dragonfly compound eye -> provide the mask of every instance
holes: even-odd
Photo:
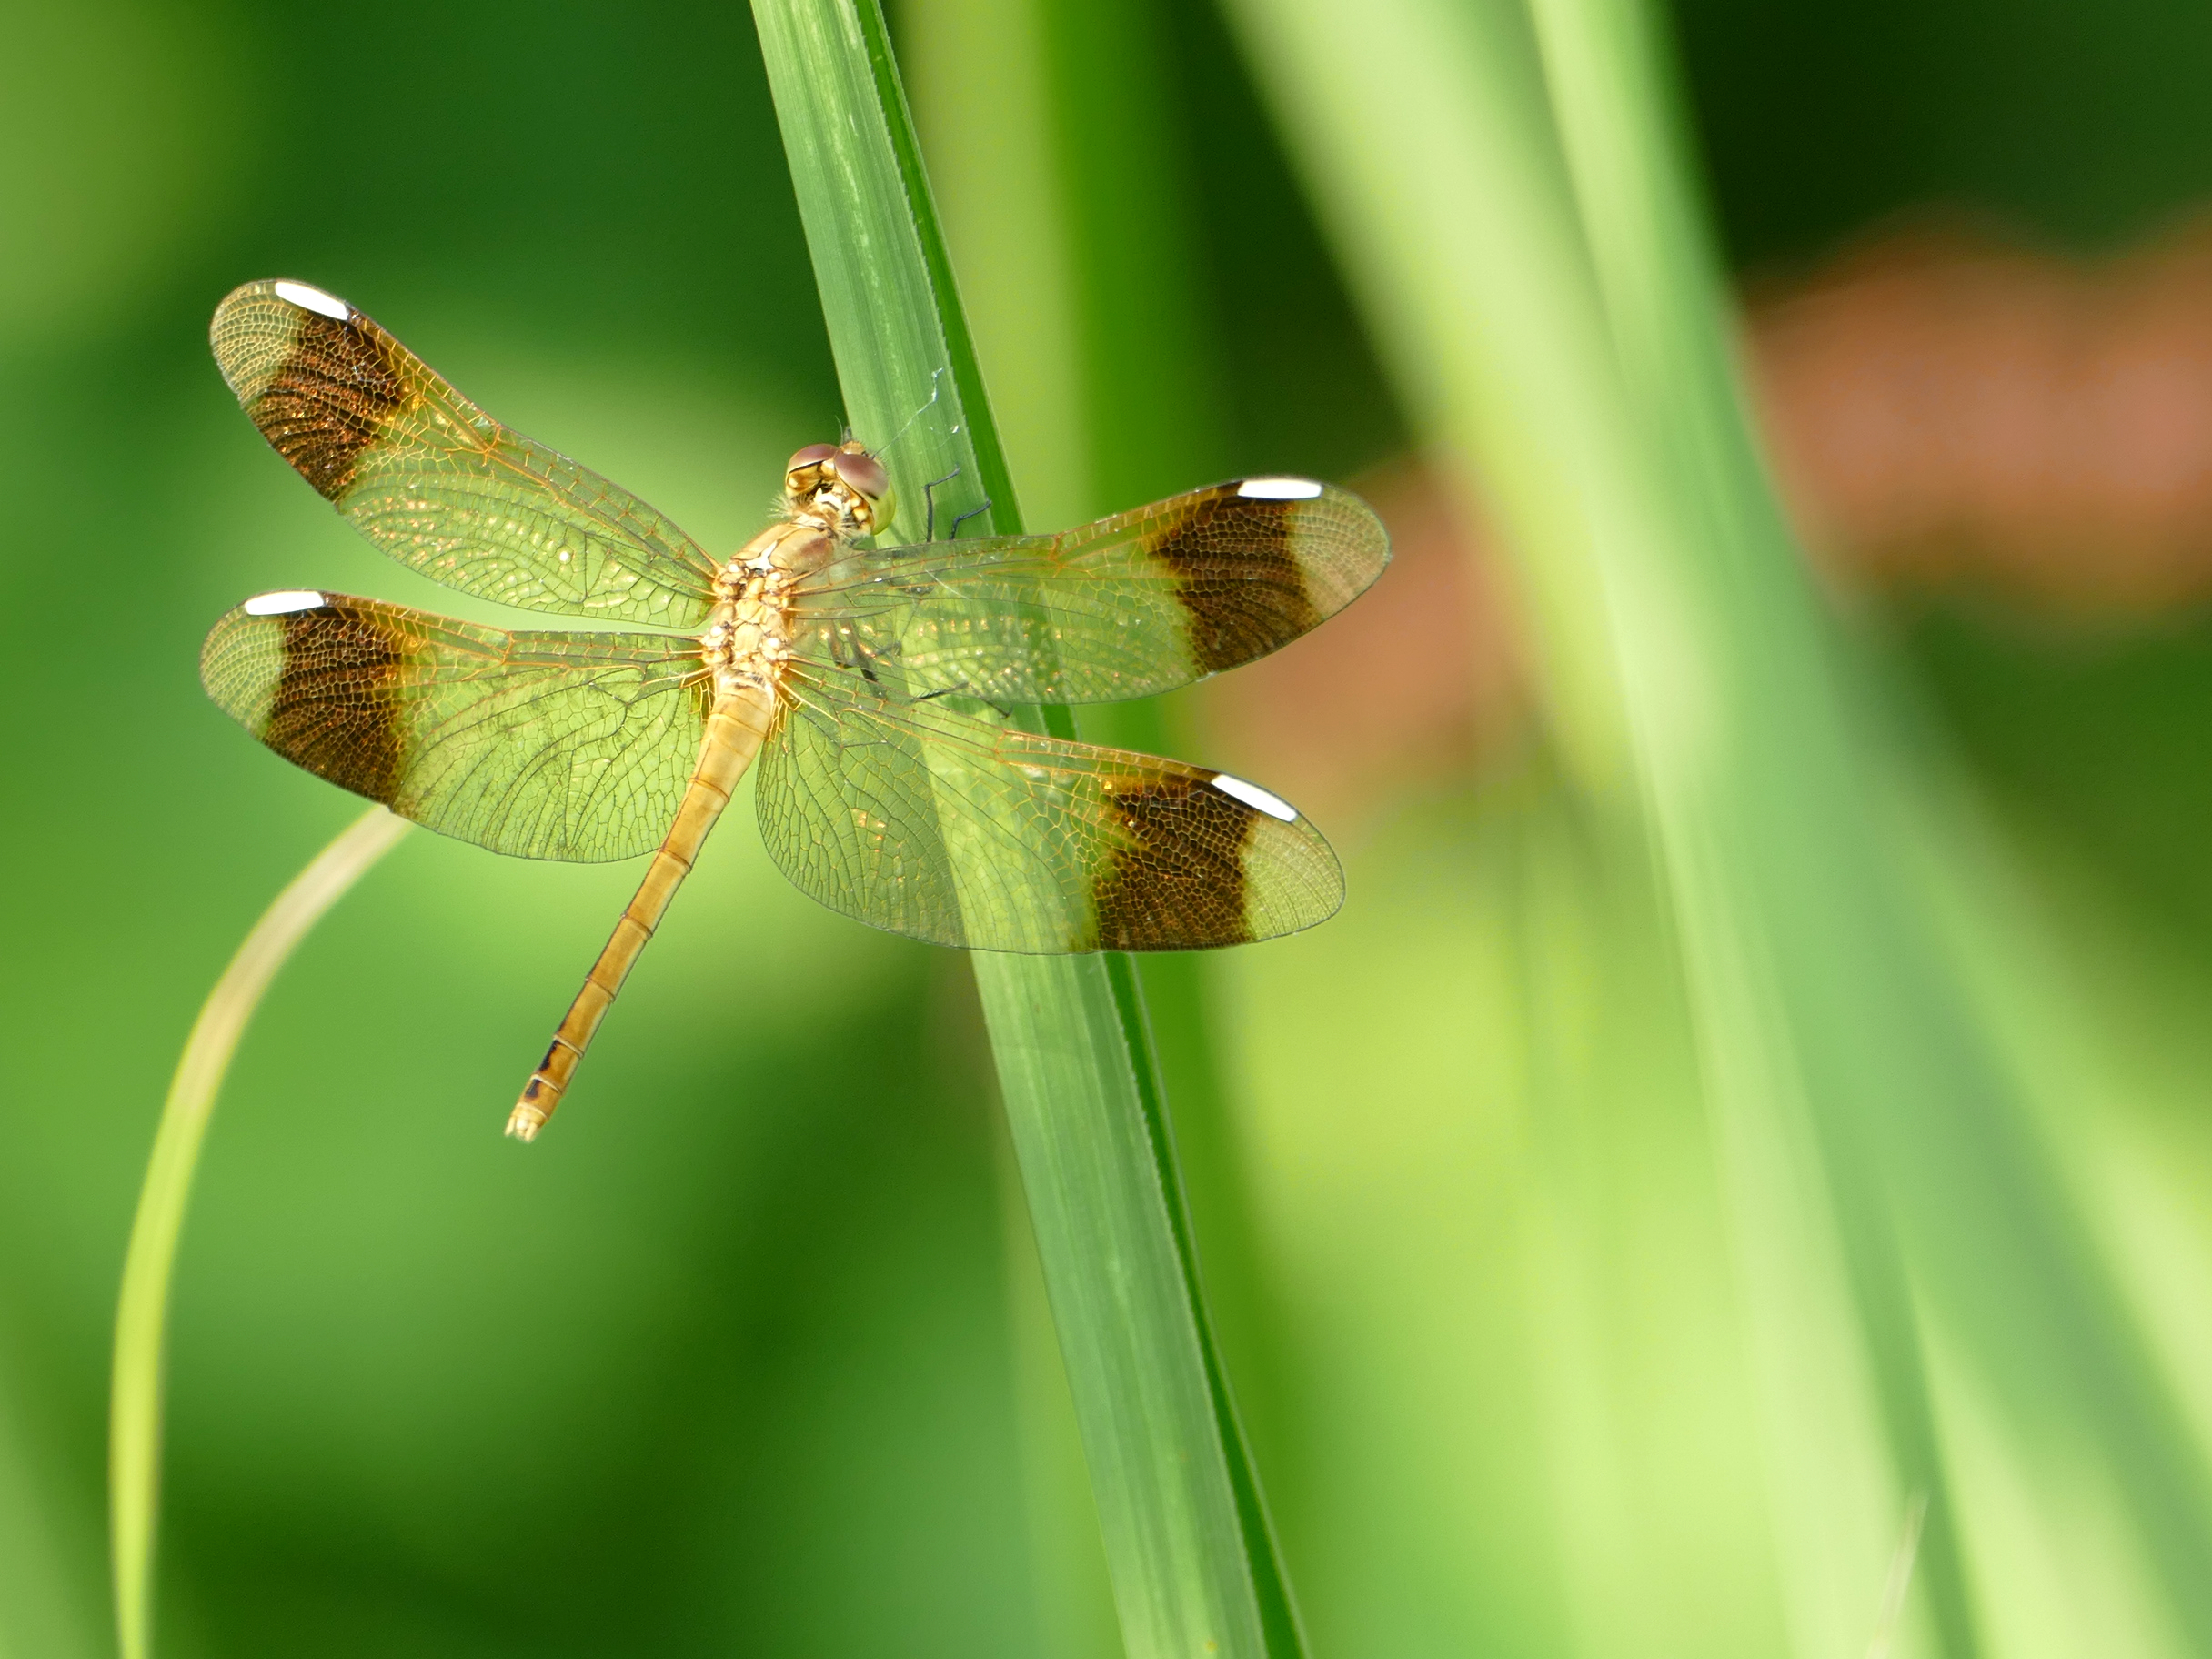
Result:
[[[823,479],[824,466],[839,453],[835,447],[828,444],[814,444],[795,451],[787,465],[786,489],[795,495],[805,495],[819,488]]]
[[[850,448],[838,450],[829,463],[830,469],[866,508],[869,530],[883,528],[895,517],[893,489],[886,468],[874,456]]]

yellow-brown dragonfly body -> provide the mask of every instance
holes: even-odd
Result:
[[[527,608],[647,625],[657,632],[508,632],[333,593],[300,589],[256,596],[216,623],[202,654],[203,680],[215,700],[286,759],[430,828],[509,854],[586,862],[655,853],[645,878],[509,1119],[509,1132],[529,1140],[557,1106],[588,1043],[745,770],[759,762],[756,806],[767,850],[802,891],[873,925],[936,943],[1028,952],[1205,949],[1275,936],[1322,921],[1342,902],[1342,875],[1326,842],[1291,806],[1254,784],[1180,762],[1034,735],[1006,721],[1009,705],[1121,700],[1181,686],[1277,649],[1356,598],[1388,561],[1382,528],[1358,498],[1308,479],[1260,478],[1216,485],[1055,536],[974,538],[884,549],[867,545],[894,520],[886,468],[856,442],[801,449],[788,467],[780,520],[720,564],[653,509],[592,472],[493,421],[358,310],[307,285],[278,280],[241,287],[218,307],[211,333],[219,367],[267,441],[367,537],[401,562],[456,589]]]
[[[701,658],[712,695],[697,769],[649,869],[509,1116],[508,1133],[528,1141],[551,1114],[604,1015],[695,860],[705,840],[774,727],[783,665],[789,659],[790,589],[835,558],[838,546],[890,518],[891,488],[881,467],[855,443],[837,447],[819,446],[797,453],[786,471],[785,519],[749,543],[714,579],[716,601],[701,639]]]

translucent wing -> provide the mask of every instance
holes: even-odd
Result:
[[[908,698],[955,690],[995,704],[1105,702],[1162,691],[1270,653],[1342,608],[1374,580],[1389,559],[1387,535],[1374,513],[1356,495],[1302,478],[1251,478],[1206,488],[1053,537],[1001,538],[846,554],[805,581],[795,603],[794,651],[820,666],[860,669]]]
[[[699,754],[708,701],[697,642],[652,633],[508,633],[347,596],[301,592],[263,595],[222,618],[202,649],[201,679],[213,699],[264,743],[297,765],[435,830],[508,854],[578,862],[624,859],[652,850],[667,831]]]
[[[287,281],[260,281],[237,288],[218,306],[210,331],[215,356],[225,377],[268,443],[372,542],[405,565],[458,590],[523,608],[679,627],[695,627],[708,612],[714,565],[696,544],[651,508],[574,461],[495,422],[363,313],[317,289]]]
[[[1342,900],[1342,872],[1327,842],[1287,804],[1243,781],[1178,762],[1027,734],[931,702],[897,703],[853,676],[794,669],[785,682],[792,699],[762,759],[756,799],[765,843],[792,882],[825,904],[882,929],[941,944],[1031,953],[1196,949],[1245,942],[1302,930],[1331,916]]]

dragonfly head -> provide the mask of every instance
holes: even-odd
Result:
[[[787,468],[785,490],[787,507],[795,519],[814,523],[841,538],[866,536],[888,527],[895,516],[895,497],[887,469],[856,440],[836,446],[819,444],[801,448],[792,456]]]

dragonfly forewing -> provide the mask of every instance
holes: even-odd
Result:
[[[259,281],[237,288],[218,306],[210,329],[214,352],[227,382],[268,443],[372,542],[398,561],[457,590],[526,608],[689,628],[707,615],[715,565],[690,538],[652,508],[577,462],[496,422],[366,315],[320,290],[288,281]]]
[[[1251,478],[1210,487],[1055,536],[984,538],[920,548],[849,551],[809,578],[795,598],[793,650],[818,667],[857,670],[905,698],[956,693],[999,704],[1104,702],[1155,694],[1259,658],[1299,637],[1358,597],[1388,563],[1388,538],[1378,518],[1356,495],[1307,479]]]

